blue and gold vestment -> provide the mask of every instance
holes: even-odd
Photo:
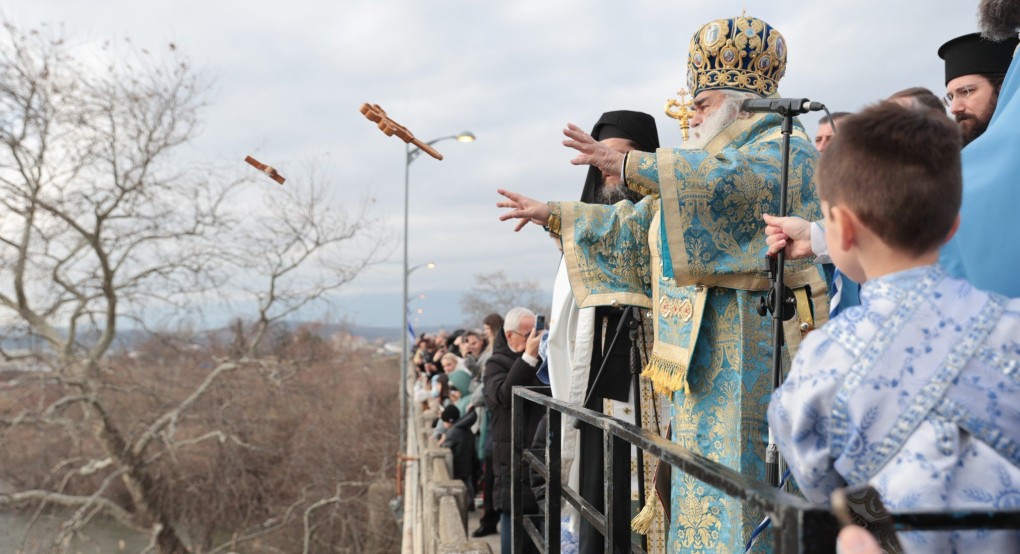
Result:
[[[771,319],[756,313],[758,298],[770,287],[766,271],[763,213],[778,214],[782,157],[781,117],[769,113],[735,121],[703,150],[661,149],[654,153],[629,153],[625,171],[627,185],[650,196],[635,204],[625,201],[612,206],[551,202],[553,221],[558,221],[573,294],[581,307],[623,304],[651,308],[655,334],[653,352],[644,374],[661,391],[671,395],[672,439],[680,445],[755,478],[764,479],[764,453],[767,436],[765,413],[770,398],[772,346]],[[739,552],[763,514],[676,470],[672,479],[672,508],[668,548],[670,552]],[[821,216],[812,180],[815,151],[799,124],[791,137],[788,213],[812,221]],[[808,290],[818,306],[816,324],[825,319],[825,284],[816,266],[804,261],[787,266],[787,285]],[[799,338],[799,331],[787,331],[788,338]]]
[[[835,487],[873,485],[890,511],[1016,510],[1020,502],[1020,301],[978,290],[966,281],[948,277],[938,265],[911,268],[870,279],[862,286],[862,305],[846,310],[802,343],[787,381],[777,391],[768,413],[775,435],[800,490],[812,502],[825,503]],[[905,553],[1020,552],[1020,530],[984,530],[899,533]]]

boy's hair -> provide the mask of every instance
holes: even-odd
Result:
[[[945,114],[925,108],[907,108],[891,102],[882,102],[841,120],[839,131],[818,163],[818,195],[830,205],[845,204],[870,230],[891,247],[915,254],[922,254],[940,246],[944,242],[954,223],[960,208],[962,183],[960,151],[962,138],[957,127]]]
[[[889,96],[888,100],[902,99],[908,99],[919,105],[944,113],[946,107],[943,103],[931,90],[924,87],[912,87],[899,91]]]
[[[445,407],[441,414],[441,421],[449,423],[454,423],[459,420],[460,416],[460,411],[455,405],[451,404]]]
[[[818,125],[826,124],[832,126],[832,122],[840,120],[852,114],[851,112],[842,111],[838,111],[827,115],[822,116],[819,120]]]

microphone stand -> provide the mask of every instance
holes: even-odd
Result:
[[[772,314],[773,332],[772,384],[773,392],[783,384],[782,348],[785,342],[782,322],[795,316],[795,299],[791,290],[785,285],[784,278],[785,251],[780,250],[774,258],[769,258],[769,277],[771,284],[771,289],[767,295],[761,299],[758,310],[761,315]],[[775,111],[784,116],[781,132],[783,136],[779,217],[787,217],[787,205],[790,156],[790,139],[792,132],[794,116],[804,111],[798,110],[796,106],[780,104]],[[770,486],[778,488],[783,462],[771,427],[768,433],[768,443],[766,451],[766,480]]]

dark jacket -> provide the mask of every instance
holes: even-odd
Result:
[[[470,494],[473,490],[472,482],[475,467],[477,463],[476,448],[476,438],[470,427],[477,421],[477,414],[472,410],[468,415],[458,420],[445,432],[446,438],[443,445],[451,450],[453,461],[453,478],[461,480],[468,486],[469,498],[474,496]]]
[[[542,386],[536,375],[537,368],[524,361],[520,353],[513,352],[507,344],[504,334],[500,332],[494,342],[493,353],[485,365],[484,380],[486,403],[489,409],[491,430],[493,445],[494,485],[493,490],[494,506],[509,513],[511,509],[512,419],[512,387],[517,386]],[[530,445],[541,416],[541,410],[530,410],[525,420],[525,445]],[[533,513],[538,510],[530,487],[524,487],[524,513]]]
[[[541,460],[547,448],[548,418],[544,413],[540,419],[534,436],[529,447]],[[537,503],[541,503],[545,501],[547,489],[547,484],[545,478],[538,472],[533,469],[529,470],[529,485]]]

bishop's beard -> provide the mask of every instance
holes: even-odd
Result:
[[[691,128],[688,140],[684,142],[682,148],[694,150],[702,149],[723,130],[738,119],[744,97],[727,97],[717,109],[705,118],[699,126]]]
[[[981,0],[979,7],[979,16],[982,33],[986,38],[995,41],[1001,41],[1016,36],[1020,23],[1020,0]]]

